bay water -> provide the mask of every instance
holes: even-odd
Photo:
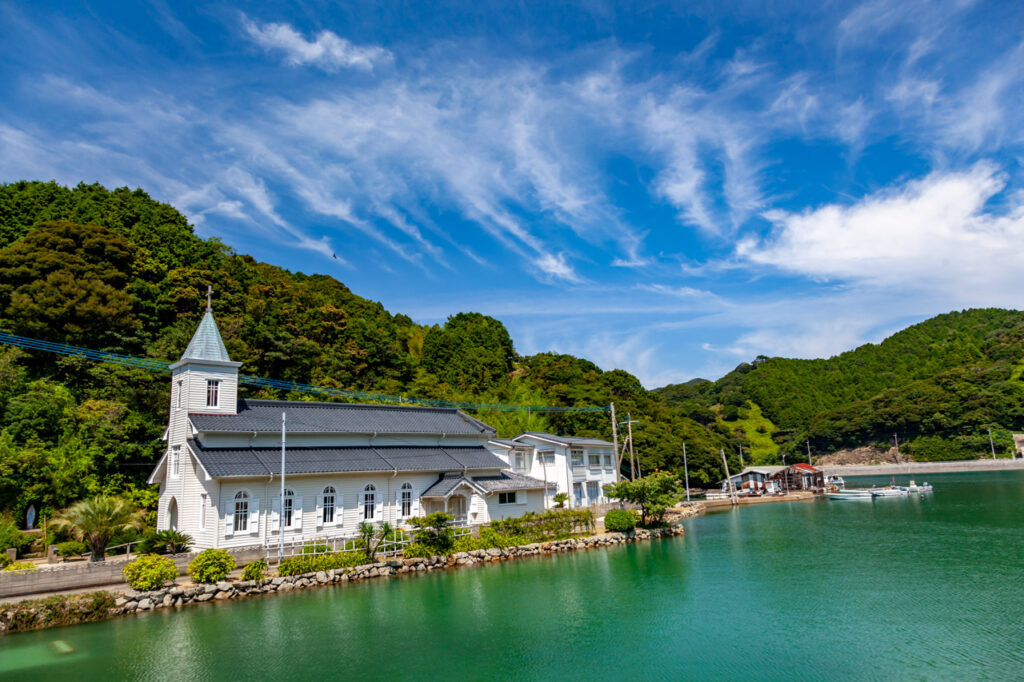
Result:
[[[685,537],[429,574],[306,590],[237,602],[159,611],[100,623],[0,637],[0,679],[148,680],[461,679],[832,679],[1023,679],[1024,668],[1024,471],[931,475],[934,494],[867,501],[825,501],[758,505],[712,513],[687,521]],[[848,480],[850,487],[888,483],[887,478]]]

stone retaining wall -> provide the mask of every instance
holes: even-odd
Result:
[[[610,546],[657,538],[684,535],[683,527],[679,523],[665,528],[648,530],[641,529],[628,533],[608,533],[592,536],[503,548],[494,548],[455,553],[448,557],[408,558],[291,576],[281,576],[255,581],[224,582],[184,587],[175,585],[147,592],[128,591],[115,595],[113,603],[100,618],[215,601],[220,601],[321,586],[453,568],[461,568],[480,564]],[[40,629],[74,623],[70,621],[47,622],[47,610],[28,602],[0,606],[0,634],[27,629]],[[676,514],[674,521],[700,514],[704,507],[694,506]],[[25,619],[25,610],[31,610],[30,626],[19,626]],[[94,598],[111,594],[102,592],[85,595]],[[96,614],[90,614],[86,620],[97,620]],[[65,600],[74,600],[77,595],[71,595]],[[52,597],[48,601],[62,598]]]

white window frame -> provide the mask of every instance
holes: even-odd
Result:
[[[499,492],[499,505],[511,505],[518,504],[517,497],[517,491],[507,491],[505,492]]]
[[[614,458],[612,452],[604,452],[604,465],[606,469],[614,469]]]
[[[573,491],[572,496],[573,506],[582,506],[583,501],[584,487],[582,482],[573,482]],[[580,492],[577,495],[577,489]]]
[[[555,455],[554,451],[542,451],[538,453],[538,455],[541,464],[545,466],[551,466],[555,464]]]
[[[222,381],[208,378],[207,383],[206,407],[219,407],[219,388]]]
[[[334,486],[327,485],[323,490],[322,495],[320,518],[319,518],[321,525],[336,525],[338,513],[337,502],[337,492]],[[327,517],[329,512],[330,518]]]
[[[247,491],[239,490],[234,497],[233,508],[233,534],[248,533],[249,509],[250,496]]]
[[[207,511],[208,493],[201,493],[200,508],[200,530],[206,530],[206,517]]]
[[[183,405],[183,394],[184,380],[179,379],[176,383],[177,387],[176,402],[176,408],[180,409]]]
[[[570,466],[575,469],[584,468],[584,451],[581,449],[572,449],[570,452]]]
[[[170,478],[177,479],[181,476],[181,445],[176,445],[171,447],[168,465],[168,475]]]
[[[587,456],[588,467],[591,469],[600,469],[602,465],[601,464],[601,455],[598,451],[597,453],[590,452]]]
[[[398,497],[398,510],[399,518],[410,518],[413,514],[413,487],[411,483],[405,482],[400,486]]]
[[[281,517],[283,526],[287,530],[295,528],[295,497],[294,490],[285,488],[284,496],[281,506]]]
[[[586,481],[586,489],[587,499],[591,505],[599,502],[601,491],[600,485],[598,481]],[[596,492],[596,495],[592,497],[590,493],[592,489]]]
[[[362,516],[361,521],[373,521],[377,519],[379,515],[379,504],[378,502],[379,494],[374,483],[367,483],[360,494],[361,498]],[[369,515],[366,514],[369,510]]]

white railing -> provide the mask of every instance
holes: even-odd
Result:
[[[366,552],[361,535],[351,535],[326,537],[314,536],[286,541],[283,548],[283,559],[304,556],[325,554]],[[406,547],[415,540],[414,532],[407,529],[396,529],[377,544],[375,557],[395,557],[404,553]],[[455,540],[471,534],[472,530],[467,523],[454,523],[452,527]],[[281,544],[272,542],[265,546],[267,559],[276,559],[281,553]]]

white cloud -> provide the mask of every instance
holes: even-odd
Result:
[[[1020,278],[1024,268],[1024,252],[1018,247],[1024,239],[1024,195],[1009,196],[1004,210],[989,209],[986,204],[1003,190],[1008,179],[991,163],[979,163],[964,172],[940,172],[867,197],[850,206],[830,205],[798,213],[776,211],[765,214],[776,226],[774,233],[763,241],[747,239],[737,245],[737,255],[751,264],[770,266],[810,278],[892,288],[892,292],[942,292],[952,303],[1020,305]]]
[[[362,46],[356,45],[332,32],[325,30],[316,35],[315,40],[308,40],[291,26],[283,23],[267,23],[261,25],[245,17],[243,27],[251,40],[266,50],[283,52],[285,64],[299,66],[308,64],[330,71],[342,68],[351,68],[371,70],[374,66],[392,61],[393,57],[392,53],[386,49],[378,46]]]

